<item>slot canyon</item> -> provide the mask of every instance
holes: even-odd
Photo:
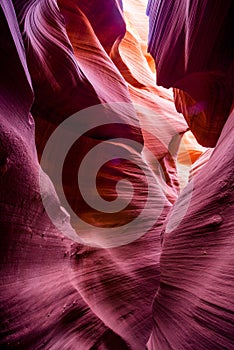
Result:
[[[0,288],[0,349],[34,350],[234,350],[234,113],[233,109],[234,55],[233,0],[0,0]]]

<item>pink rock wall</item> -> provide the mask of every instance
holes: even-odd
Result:
[[[208,163],[198,170],[191,182],[180,195],[180,183],[176,165],[181,137],[188,128],[181,114],[176,112],[171,92],[154,84],[155,72],[152,58],[147,52],[147,31],[141,25],[146,22],[144,1],[128,0],[124,14],[120,1],[84,1],[26,0],[0,1],[0,58],[0,131],[0,234],[1,283],[0,288],[0,349],[124,350],[167,349],[228,349],[233,347],[232,258],[227,252],[232,250],[233,202],[233,114],[225,124],[230,109],[229,86],[214,127],[214,135],[206,121],[204,128],[210,138],[199,129],[192,130],[206,140],[209,147],[219,140]],[[77,173],[85,154],[104,142],[112,149],[103,153],[113,157],[97,173],[97,188],[100,195],[110,203],[118,196],[127,205],[117,213],[104,213],[87,204],[77,185]],[[57,128],[73,114],[78,112],[78,127],[82,127],[82,112],[86,107],[101,105],[103,109],[95,108],[84,123],[89,129],[74,144],[64,159],[62,179],[63,189],[59,187],[57,168],[66,135],[66,129],[50,154],[42,155]],[[86,191],[95,198],[89,182],[94,171],[95,160],[102,157],[101,150],[93,160],[85,179]],[[133,184],[133,194],[126,186],[118,193],[116,183],[124,178]],[[187,95],[175,92],[177,107],[185,108]],[[167,86],[160,71],[161,55],[156,61],[158,83]],[[74,213],[69,216],[63,208],[63,192]],[[91,225],[91,230],[75,224],[76,215]],[[104,115],[111,121],[110,126],[96,123]],[[110,229],[118,227],[119,239],[111,238]],[[69,137],[75,138],[80,128],[68,129]],[[187,150],[192,163],[198,150]],[[120,228],[141,217],[131,229]],[[152,22],[154,8],[152,0],[148,7]],[[223,74],[229,79],[229,59]],[[44,170],[51,177],[53,184],[40,169],[40,160]],[[124,161],[116,157],[117,151],[128,158]],[[221,19],[229,16],[229,12],[223,9]],[[70,220],[77,233],[65,231],[71,228]],[[151,30],[150,49],[155,34]]]
[[[153,307],[154,327],[148,345],[148,349],[230,349],[234,348],[233,325],[233,303],[231,299],[233,284],[233,259],[230,253],[233,249],[233,168],[233,130],[234,114],[230,113],[233,107],[233,40],[231,2],[193,1],[177,1],[171,2],[149,1],[148,12],[150,19],[150,33],[149,50],[155,58],[157,70],[157,83],[166,87],[173,87],[177,109],[183,113],[197,140],[204,146],[216,146],[213,151],[209,150],[195,164],[192,172],[194,176],[179,197],[167,219],[160,262],[160,286],[155,298]],[[180,220],[185,207],[186,215]]]
[[[157,83],[166,87],[173,87],[175,94],[175,102],[178,111],[183,113],[198,142],[207,147],[215,147],[223,126],[231,111],[233,96],[233,60],[234,56],[232,21],[233,1],[226,1],[225,5],[219,1],[213,1],[209,0],[203,1],[198,0],[194,1],[171,1],[151,0],[148,4],[148,11],[150,23],[149,50],[156,61],[157,71]]]

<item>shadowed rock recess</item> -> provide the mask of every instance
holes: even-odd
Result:
[[[0,349],[43,350],[234,350],[234,236],[234,155],[233,75],[234,71],[233,1],[203,0],[135,0],[0,0],[0,308]]]

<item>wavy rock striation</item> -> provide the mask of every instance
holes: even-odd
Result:
[[[188,128],[183,116],[175,110],[172,92],[154,85],[155,70],[152,57],[147,53],[147,32],[141,23],[146,23],[144,1],[129,0],[124,4],[116,0],[105,1],[61,0],[0,0],[1,58],[0,73],[0,203],[0,241],[1,278],[0,291],[0,345],[1,349],[106,350],[145,350],[148,341],[148,349],[186,348],[191,349],[220,348],[222,342],[227,348],[233,345],[231,337],[232,308],[230,302],[232,287],[230,276],[232,260],[223,251],[230,247],[231,213],[233,209],[232,162],[233,116],[229,117],[216,148],[207,164],[202,167],[206,155],[194,167],[195,176],[176,201],[181,189],[177,161],[188,168],[204,150],[193,144],[187,133],[182,141],[190,145],[187,153],[179,147],[182,136]],[[220,78],[225,84],[225,101],[211,131],[209,121],[194,129],[202,139],[206,138],[203,129],[211,135],[207,145],[214,145],[230,109],[228,68]],[[118,211],[105,211],[88,203],[77,183],[77,174],[86,155],[93,149],[97,151],[82,179],[85,193],[89,195],[93,204],[99,196],[112,206],[116,198],[123,204]],[[186,107],[185,99],[197,99],[175,91],[177,106]],[[59,139],[45,156],[45,151],[62,125],[66,125]],[[69,139],[75,141],[62,159],[63,147]],[[158,82],[168,87],[161,74],[160,61],[157,65]],[[152,20],[154,2],[150,1],[148,9]],[[73,114],[77,124],[65,124]],[[95,167],[99,160],[105,160],[97,172]],[[61,158],[63,163],[60,179],[58,167]],[[86,131],[77,139],[79,132],[84,126]],[[150,48],[155,37],[151,30]],[[77,216],[83,220],[83,224],[77,223]],[[223,21],[229,13],[223,11]],[[168,219],[169,212],[175,202],[175,206]],[[181,89],[182,85],[168,85]],[[160,264],[161,242],[163,250]],[[134,9],[139,16],[132,16]],[[210,182],[211,176],[218,181]]]
[[[208,1],[183,1],[165,2],[151,0],[148,6],[148,13],[150,17],[150,35],[149,50],[155,58],[157,67],[157,82],[166,87],[174,87],[175,101],[178,110],[182,111],[191,129],[199,142],[206,146],[215,147],[214,151],[208,150],[194,163],[192,171],[193,177],[180,195],[166,221],[160,265],[161,276],[160,283],[153,306],[154,328],[148,344],[148,349],[230,349],[234,348],[233,327],[234,306],[231,297],[233,290],[233,257],[229,254],[233,249],[233,240],[232,236],[234,195],[233,178],[234,161],[233,157],[234,115],[231,111],[233,104],[233,36],[231,29],[231,8],[234,4],[228,1],[224,4]],[[184,159],[182,151],[180,160]],[[185,216],[180,217],[185,210]]]
[[[148,4],[148,13],[150,21],[149,50],[156,61],[157,69],[157,84],[168,88],[173,86],[176,106],[178,111],[183,113],[198,142],[207,147],[215,147],[223,126],[231,111],[233,96],[233,61],[234,57],[232,21],[233,1],[226,1],[224,6],[221,2],[208,0],[204,1],[172,1],[150,0]]]
[[[144,109],[144,95],[148,95],[145,107],[152,110],[155,100],[164,121],[164,137],[166,141],[162,151],[153,154],[162,164],[168,153],[167,146],[175,135],[184,132],[187,126],[174,109],[172,98],[154,87],[150,73],[151,89],[129,86],[123,72],[115,62],[119,55],[118,43],[125,33],[125,24],[120,5],[117,1],[94,3],[88,8],[86,2],[45,0],[37,1],[16,1],[1,2],[1,88],[1,269],[1,348],[18,349],[144,349],[152,327],[151,305],[159,283],[159,268],[160,236],[163,222],[179,190],[174,163],[170,164],[174,174],[174,189],[169,180],[165,183],[161,174],[150,166],[141,153],[144,141],[141,126],[144,117],[149,119],[155,117]],[[48,177],[42,172],[43,191],[39,186],[40,167],[37,157],[41,158],[45,146],[49,138],[58,125],[73,113],[101,103],[118,103],[105,112],[114,114],[117,121],[124,123],[124,127],[118,126],[95,128],[90,123],[90,131],[81,137],[66,157],[63,178],[66,196],[73,209],[85,220],[92,223],[92,231],[79,232],[83,239],[94,239],[100,246],[102,241],[96,232],[98,227],[110,228],[121,225],[138,216],[144,207],[147,196],[147,182],[139,169],[139,165],[148,171],[153,192],[162,209],[162,213],[148,232],[144,232],[142,226],[133,229],[136,239],[132,243],[110,248],[81,245],[77,235],[68,239],[55,224],[59,220],[69,226],[67,214],[61,208],[59,200]],[[119,163],[109,162],[98,173],[97,179],[100,183],[100,190],[105,199],[112,200],[116,195],[115,186],[117,181],[125,177],[134,184],[134,196],[129,205],[117,215],[100,213],[87,206],[75,184],[79,162],[89,150],[103,141],[117,137],[122,139],[122,143],[115,145],[116,150],[126,150],[132,161]],[[50,220],[41,200],[41,192],[55,212],[56,222]],[[56,172],[56,157],[43,165],[47,172]],[[139,113],[133,106],[131,94],[135,96],[136,103],[143,104]],[[143,221],[147,222],[155,213],[148,207]],[[166,131],[167,120],[173,120],[175,131]],[[131,197],[126,189],[122,196],[127,203]],[[128,140],[136,141],[138,146],[128,148]],[[78,161],[77,169],[72,165]],[[123,231],[127,239],[128,231]],[[147,67],[146,58],[143,64]],[[96,22],[97,14],[101,14]],[[137,114],[141,114],[141,122]],[[128,67],[133,68],[134,62]]]

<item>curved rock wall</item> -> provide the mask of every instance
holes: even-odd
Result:
[[[220,349],[223,343],[227,349],[233,346],[231,322],[233,309],[230,300],[232,292],[231,274],[232,260],[224,251],[232,248],[231,240],[233,201],[233,156],[233,116],[229,117],[216,148],[207,164],[197,170],[191,183],[182,192],[177,161],[188,168],[204,150],[190,142],[186,150],[179,148],[181,138],[188,128],[183,116],[176,111],[172,92],[154,84],[155,70],[152,57],[147,52],[147,32],[142,24],[146,22],[144,1],[129,0],[125,3],[115,0],[90,2],[74,0],[0,0],[0,54],[1,60],[0,71],[0,201],[0,252],[1,268],[0,301],[0,349],[109,350],[182,349]],[[97,195],[111,205],[117,197],[123,205],[119,211],[106,211],[88,204],[77,184],[77,174],[85,157],[92,149],[98,150],[81,180],[95,205]],[[220,133],[221,125],[219,118],[207,145],[213,145]],[[60,178],[58,165],[62,158],[63,147],[69,139],[74,140],[64,158]],[[185,108],[187,95],[175,92],[177,107]],[[168,87],[163,80],[156,58],[158,82]],[[230,108],[228,92],[227,105],[222,121],[223,126]],[[95,174],[96,161],[106,160]],[[148,8],[152,20],[154,9],[152,0]],[[79,130],[86,130],[78,140]],[[74,115],[76,124],[69,123]],[[150,48],[154,36],[151,31]],[[52,142],[58,134],[58,143]],[[197,130],[203,139],[203,131]],[[191,94],[190,101],[197,98]],[[92,186],[94,174],[96,185]],[[107,147],[103,152],[102,143]]]
[[[150,20],[150,31],[149,50],[155,59],[157,70],[157,83],[166,87],[173,87],[177,109],[183,113],[194,135],[202,145],[212,147],[216,146],[214,150],[208,149],[195,163],[192,169],[192,178],[179,197],[168,217],[164,234],[160,267],[161,274],[160,286],[155,298],[153,307],[154,321],[154,328],[148,344],[148,349],[230,349],[234,347],[233,326],[233,303],[231,297],[233,290],[233,257],[229,254],[233,249],[233,176],[234,162],[233,158],[234,114],[230,113],[233,107],[233,49],[232,12],[233,2],[229,1],[222,3],[218,1],[164,1],[151,0],[148,5],[148,12]],[[180,214],[186,212],[182,219]]]
[[[233,98],[233,62],[234,56],[232,23],[233,1],[226,1],[225,5],[219,1],[208,0],[204,1],[197,0],[193,1],[184,0],[172,1],[150,0],[148,4],[148,11],[150,23],[149,46],[149,51],[156,60],[157,72],[157,84],[168,88],[173,86],[176,106],[178,111],[183,113],[198,142],[207,147],[215,147],[223,126],[231,111]]]

